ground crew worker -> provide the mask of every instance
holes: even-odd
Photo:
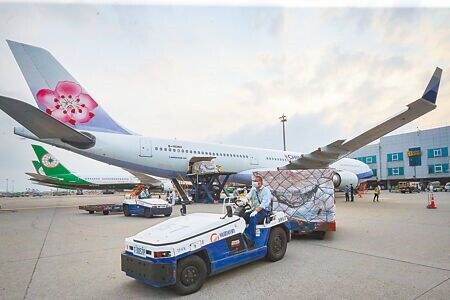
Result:
[[[350,190],[348,186],[347,184],[344,191],[345,191],[345,198],[346,200],[344,201],[349,202],[349,196]]]
[[[378,183],[374,190],[374,195],[373,202],[375,202],[375,198],[378,203],[379,201],[379,195],[381,191],[381,188],[379,184]]]
[[[176,200],[177,196],[175,191],[174,189],[171,193],[170,198],[171,196],[171,204],[174,205],[176,204]]]
[[[144,199],[149,198],[149,196],[145,187],[140,193],[139,196],[140,199]]]
[[[269,188],[263,185],[263,180],[261,176],[257,175],[252,182],[252,188],[247,195],[247,199],[249,200],[252,210],[245,213],[244,218],[249,224],[245,231],[248,237],[253,241],[255,241],[256,235],[256,225],[262,221],[268,214],[272,196]]]
[[[350,184],[350,197],[352,203],[354,200],[354,188],[352,184]]]

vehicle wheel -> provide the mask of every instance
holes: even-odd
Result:
[[[167,217],[171,215],[170,213],[168,214],[164,214],[165,217]]]
[[[109,214],[109,210],[103,210],[103,215],[108,215]]]
[[[151,213],[151,209],[149,208],[145,208],[144,211],[144,216],[147,218],[149,218],[153,216]]]
[[[321,240],[323,240],[326,232],[324,231],[313,231],[311,234],[313,238]]]
[[[94,214],[94,211],[89,211],[89,214]]]
[[[270,234],[267,247],[267,253],[266,258],[269,260],[274,262],[279,260],[283,258],[285,254],[287,247],[287,236],[285,231],[280,227],[275,227],[271,230]]]
[[[179,261],[177,265],[176,283],[175,288],[176,292],[182,295],[185,295],[193,293],[199,290],[202,286],[206,279],[207,275],[207,267],[205,261],[197,255],[192,255]]]
[[[129,206],[125,204],[123,206],[123,210],[124,216],[131,216],[130,212],[129,211]]]

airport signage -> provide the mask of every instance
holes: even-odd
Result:
[[[421,150],[409,150],[411,151],[407,151],[407,156],[410,157],[421,156]]]

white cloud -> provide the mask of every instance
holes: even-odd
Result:
[[[400,130],[414,130],[418,125],[421,129],[448,125],[450,91],[445,82],[450,63],[450,24],[449,9],[347,9],[212,7],[117,6],[109,5],[0,4],[0,39],[13,39],[47,48],[112,116],[127,127],[143,135],[281,148],[281,125],[278,118],[283,112],[288,116],[287,143],[290,150],[309,151],[340,138],[351,138],[390,116],[421,95],[436,65],[445,69],[438,102],[438,109]],[[5,144],[0,149],[0,179],[14,176],[17,182],[26,182],[23,172],[31,170],[32,153],[28,143],[12,135],[12,120],[0,112],[0,127]],[[5,42],[0,44],[0,93],[32,102],[31,94]],[[80,170],[89,170],[91,161],[59,149],[60,159],[75,161]],[[9,164],[13,161],[16,167],[13,176]],[[12,154],[10,147],[18,150]]]

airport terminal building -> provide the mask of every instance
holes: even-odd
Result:
[[[369,165],[375,176],[369,180],[369,185],[374,184],[378,179],[383,187],[389,188],[401,181],[418,181],[425,185],[431,181],[439,181],[443,185],[450,180],[449,166],[450,160],[449,154],[450,138],[450,126],[437,128],[390,136],[386,136],[381,138],[379,143],[366,146],[350,154],[349,157],[357,159]]]

